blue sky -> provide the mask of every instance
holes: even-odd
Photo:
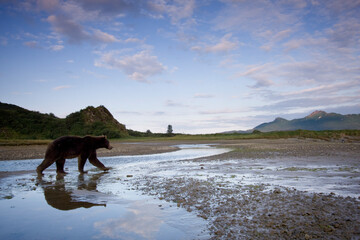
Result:
[[[175,0],[134,1],[126,0],[26,0],[1,0],[0,8],[0,101],[18,105],[25,108],[62,117],[86,107],[103,105],[109,109],[117,120],[131,129],[141,131],[166,132],[168,123],[173,126],[174,132],[187,133],[211,133],[232,130],[245,130],[278,117],[290,119],[306,116],[316,109],[345,114],[360,112],[360,0],[282,0],[275,1],[255,0],[221,0],[217,1]]]

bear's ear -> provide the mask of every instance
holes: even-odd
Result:
[[[106,140],[107,138],[107,137],[104,133],[103,136]]]

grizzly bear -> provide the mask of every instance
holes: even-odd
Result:
[[[97,158],[96,153],[97,148],[103,148],[112,149],[112,147],[106,137],[106,136],[97,137],[89,136],[82,137],[72,136],[64,136],[55,140],[48,145],[43,162],[38,166],[36,170],[39,175],[41,175],[43,171],[56,161],[57,173],[65,173],[64,169],[65,159],[73,158],[78,157],[78,169],[80,173],[84,173],[84,166],[88,158],[90,163],[99,168],[105,171],[109,169],[104,166]]]

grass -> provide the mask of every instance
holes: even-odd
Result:
[[[298,130],[293,131],[283,131],[265,132],[261,132],[257,131],[253,133],[239,133],[225,134],[221,133],[211,134],[198,134],[194,135],[190,134],[174,134],[174,136],[168,137],[164,134],[163,136],[135,137],[132,136],[123,138],[116,140],[123,141],[149,141],[188,140],[227,140],[250,139],[270,139],[293,138],[310,138],[326,140],[346,138],[351,137],[355,137],[360,139],[360,130],[330,130],[320,131]]]
[[[299,130],[294,131],[283,131],[267,132],[265,133],[257,131],[253,133],[249,133],[243,134],[241,133],[225,134],[220,133],[216,134],[199,134],[195,135],[187,134],[174,134],[174,136],[169,137],[165,136],[161,136],[137,137],[131,136],[122,138],[112,139],[110,141],[131,142],[163,141],[210,141],[252,139],[275,139],[298,138],[304,138],[318,139],[328,141],[335,139],[360,140],[360,130],[335,130],[319,131]],[[48,144],[52,140],[46,139],[37,140],[29,139],[0,139],[0,146],[34,145],[43,145]]]
[[[199,134],[195,135],[185,134],[177,134],[171,137],[160,137],[154,138],[150,137],[132,138],[127,138],[127,140],[142,141],[157,140],[155,141],[168,140],[228,140],[251,139],[271,139],[294,138],[306,138],[319,139],[329,141],[333,139],[340,139],[344,138],[346,139],[351,138],[355,138],[360,141],[360,130],[333,130],[319,131],[299,130],[294,131],[283,131],[265,132],[261,132],[257,131],[253,133],[249,133],[243,134],[239,133],[227,134],[217,133],[219,134]]]

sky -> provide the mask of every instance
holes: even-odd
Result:
[[[360,0],[155,0],[151,1],[109,0],[0,0],[0,101],[43,113],[52,113],[61,118],[86,107],[104,105],[118,121],[130,129],[139,131],[166,132],[168,124],[172,126],[175,133],[213,133],[235,130],[246,130],[279,117],[288,119],[301,118],[316,110],[346,114],[360,114]]]

